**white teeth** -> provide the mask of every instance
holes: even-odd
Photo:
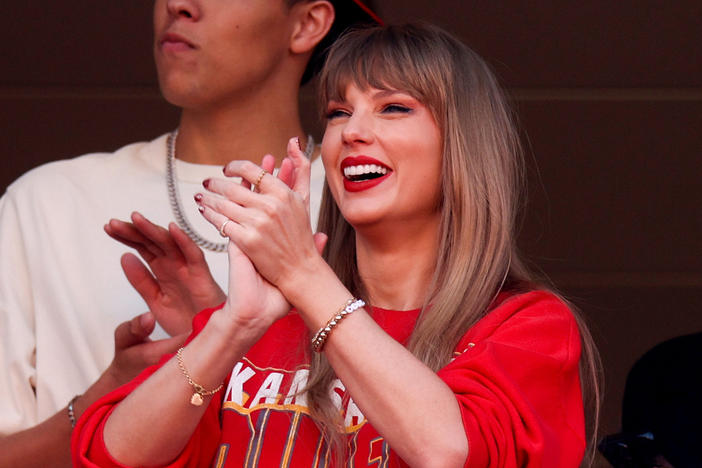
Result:
[[[383,175],[387,174],[387,168],[373,164],[368,164],[364,165],[350,166],[345,167],[343,172],[346,177],[362,175],[367,174],[379,174]]]

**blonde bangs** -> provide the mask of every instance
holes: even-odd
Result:
[[[326,64],[320,75],[319,98],[320,105],[325,106],[328,101],[343,101],[348,86],[352,84],[363,91],[372,88],[405,92],[421,102],[430,109],[439,126],[443,127],[443,104],[445,100],[442,91],[450,77],[441,66],[441,50],[433,51],[434,47],[420,34],[413,34],[411,27],[406,30],[391,29],[379,30],[377,34],[364,34],[364,30],[353,30],[332,46]],[[320,113],[324,115],[326,109],[322,108]]]

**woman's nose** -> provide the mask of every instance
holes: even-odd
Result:
[[[373,138],[372,122],[370,117],[362,113],[354,113],[347,121],[342,131],[342,139],[344,143],[348,145],[358,143],[370,143]]]

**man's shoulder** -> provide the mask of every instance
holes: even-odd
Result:
[[[108,177],[112,178],[129,175],[130,170],[137,170],[153,162],[149,161],[158,153],[162,153],[165,146],[165,134],[153,140],[130,143],[112,152],[94,152],[67,159],[52,161],[34,168],[24,174],[8,186],[7,192],[12,193],[32,191],[37,188],[46,187],[56,188],[62,184],[69,183],[78,183],[82,180]]]

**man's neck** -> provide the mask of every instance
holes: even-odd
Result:
[[[259,164],[264,154],[273,154],[279,163],[285,156],[285,150],[288,140],[294,136],[299,136],[303,145],[307,142],[300,122],[297,95],[293,96],[257,99],[237,100],[236,105],[222,105],[212,106],[206,109],[183,109],[181,116],[176,151],[176,158],[189,162],[201,164],[223,165],[234,159],[246,159]]]

